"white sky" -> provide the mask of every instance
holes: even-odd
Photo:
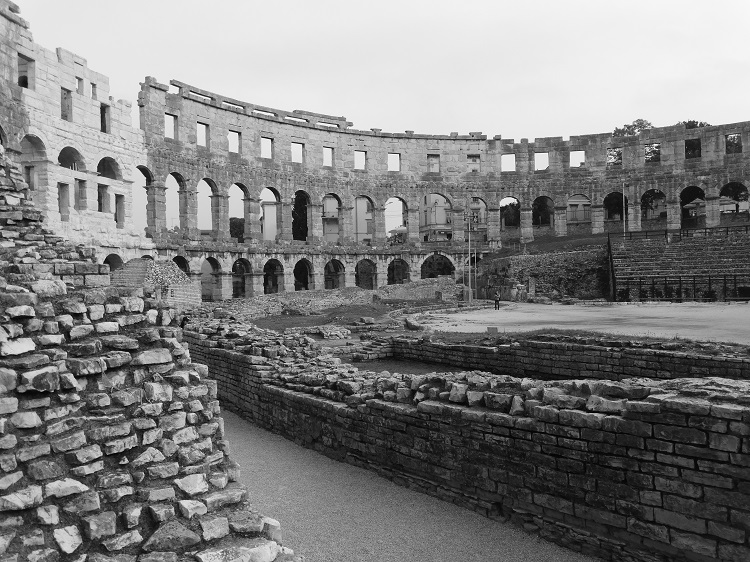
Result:
[[[358,0],[130,0],[126,3],[109,0],[17,0],[37,42],[50,49],[61,46],[86,58],[90,68],[109,76],[112,96],[135,102],[142,78],[150,74],[165,84],[172,78],[245,101],[287,110],[301,109],[347,117],[357,128],[437,134],[478,132],[514,139],[610,132],[615,127],[642,117],[661,127],[691,118],[717,124],[750,120],[746,99],[750,86],[750,50],[747,45],[750,3],[745,0],[603,1],[552,0],[520,1]]]

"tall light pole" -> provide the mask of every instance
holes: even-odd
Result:
[[[477,198],[473,197],[469,207],[468,214],[465,210],[464,216],[467,220],[468,228],[468,251],[469,281],[469,303],[471,303],[473,297],[472,282],[471,278],[472,270],[471,238],[471,233],[475,222],[478,222],[478,214],[482,207],[481,204]]]

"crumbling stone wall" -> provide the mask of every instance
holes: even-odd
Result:
[[[570,296],[582,299],[604,298],[608,295],[609,279],[607,255],[605,248],[595,248],[581,251],[518,255],[489,261],[482,264],[486,277],[486,282],[491,291],[496,287],[502,286],[503,279],[513,279],[528,286],[529,279],[533,279],[536,294],[548,296]]]
[[[329,456],[373,470],[400,483],[495,518],[508,518],[562,545],[613,561],[746,561],[750,555],[748,539],[750,508],[745,491],[748,480],[750,409],[743,397],[750,389],[749,382],[724,379],[631,380],[620,382],[582,379],[547,382],[474,372],[417,376],[360,372],[316,351],[316,344],[307,339],[213,324],[187,334],[195,356],[209,365],[226,406],[259,424]]]
[[[94,562],[177,562],[191,558],[203,562],[240,559],[292,561],[293,553],[281,546],[279,523],[249,509],[246,490],[236,482],[239,468],[228,456],[215,381],[208,380],[205,366],[193,364],[172,310],[142,297],[144,293],[86,286],[88,268],[100,275],[91,250],[75,246],[41,227],[41,215],[29,200],[29,191],[18,169],[0,152],[0,361],[0,558],[5,562],[89,561]]]

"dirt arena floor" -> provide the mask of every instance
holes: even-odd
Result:
[[[438,332],[484,333],[490,327],[497,327],[499,333],[523,332],[544,329],[571,330],[581,330],[628,336],[662,338],[682,338],[699,341],[714,342],[729,342],[750,346],[750,305],[746,302],[732,303],[659,303],[577,305],[514,303],[502,303],[501,310],[495,311],[491,306],[486,309],[452,313],[432,313],[420,316],[419,323]]]

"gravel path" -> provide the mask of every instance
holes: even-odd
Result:
[[[280,520],[284,543],[311,562],[403,562],[408,560],[438,562],[485,562],[489,560],[508,562],[544,561],[567,562],[595,562],[593,558],[576,553],[547,542],[512,525],[495,522],[470,511],[396,485],[369,471],[334,461],[247,422],[230,412],[224,412],[225,426],[233,457],[242,467],[241,481],[248,486],[251,504],[262,513]]]

